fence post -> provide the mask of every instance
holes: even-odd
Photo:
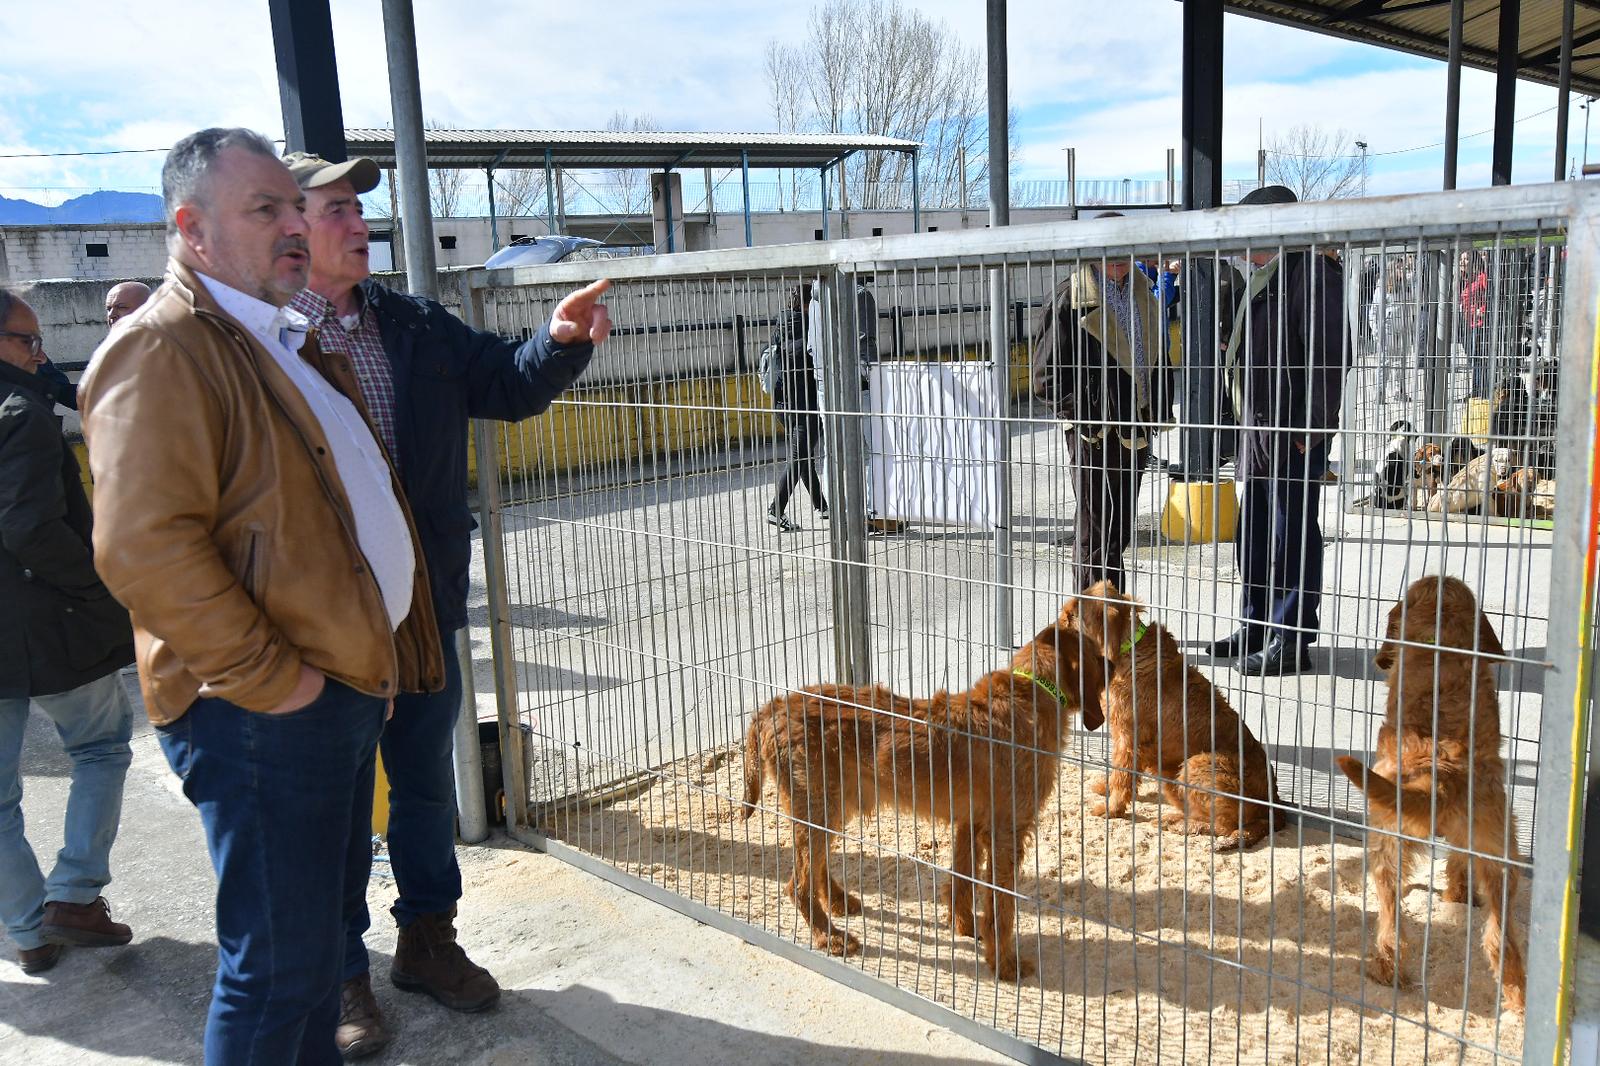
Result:
[[[504,532],[499,453],[493,424],[483,420],[472,420],[478,484],[478,515],[484,554],[488,615],[494,671],[501,763],[506,799],[506,827],[512,831],[527,826],[529,796],[525,771],[524,739],[518,714],[516,677],[512,653],[511,624],[504,546]],[[475,271],[463,278],[463,320],[478,329],[484,320],[483,274]],[[477,735],[475,713],[471,733],[475,746]],[[458,781],[462,773],[458,756]],[[458,728],[458,746],[462,739]]]
[[[854,276],[836,268],[822,272],[817,289],[821,313],[820,343],[823,411],[830,514],[830,544],[835,658],[838,677],[845,684],[866,684],[871,682],[866,544],[867,501],[862,386]]]
[[[1584,834],[1582,799],[1585,774],[1591,794],[1600,784],[1600,768],[1589,762],[1594,694],[1589,684],[1595,648],[1594,621],[1597,541],[1596,516],[1600,511],[1600,486],[1592,477],[1600,447],[1600,345],[1595,293],[1600,291],[1600,221],[1591,196],[1577,201],[1567,232],[1568,265],[1558,438],[1556,515],[1552,539],[1548,641],[1551,666],[1542,704],[1528,943],[1527,1003],[1524,1062],[1541,1066],[1562,1061],[1571,1012],[1577,938],[1577,864]]]
[[[1013,548],[1011,522],[1010,437],[1007,419],[1010,413],[1010,340],[1008,326],[1008,276],[1004,266],[989,269],[989,338],[993,368],[993,386],[996,391],[996,410],[999,421],[994,479],[995,501],[994,532],[994,638],[996,648],[1009,652],[1013,642]]]

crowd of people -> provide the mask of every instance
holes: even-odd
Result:
[[[579,377],[610,329],[601,281],[566,296],[546,325],[522,342],[471,329],[434,301],[390,292],[369,278],[367,229],[359,198],[380,180],[370,159],[333,163],[305,153],[280,158],[269,141],[246,129],[203,129],[170,151],[162,172],[170,261],[159,289],[121,284],[106,295],[108,333],[75,390],[48,362],[37,314],[19,294],[0,291],[0,595],[17,609],[0,612],[0,630],[15,653],[0,659],[0,913],[26,973],[50,970],[66,948],[128,944],[133,930],[114,920],[104,895],[130,754],[132,706],[118,672],[132,662],[163,753],[199,813],[217,880],[218,967],[204,1035],[207,1062],[333,1062],[378,1051],[391,1036],[371,989],[365,943],[375,760],[380,749],[390,784],[389,851],[397,892],[392,983],[466,1013],[492,1006],[500,987],[457,943],[452,734],[462,697],[456,634],[465,624],[470,549],[466,446],[468,418],[520,420],[539,413]],[[20,752],[31,702],[52,718],[74,765],[61,854],[47,879],[22,833]],[[54,412],[56,403],[79,407],[94,483],[93,523],[77,465]]]

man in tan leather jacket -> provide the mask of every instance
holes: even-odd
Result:
[[[106,586],[131,611],[143,699],[169,761],[201,814],[217,878],[218,971],[205,1036],[206,1062],[334,1062],[342,938],[341,892],[348,849],[368,847],[374,756],[388,705],[398,692],[439,689],[443,670],[427,577],[404,498],[356,396],[344,396],[299,355],[305,322],[283,308],[306,281],[309,260],[302,193],[267,141],[248,131],[211,129],[184,138],[169,154],[162,174],[171,257],[165,283],[103,343],[81,385],[83,420],[95,482],[95,560]]]

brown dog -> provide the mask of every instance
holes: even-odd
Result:
[[[773,777],[794,835],[794,871],[785,889],[813,930],[813,945],[839,955],[860,951],[860,941],[835,929],[829,917],[860,912],[861,902],[830,876],[828,858],[832,841],[853,817],[887,806],[952,825],[952,877],[941,892],[957,935],[979,935],[986,963],[1001,978],[1015,980],[1034,969],[1015,952],[1015,888],[1017,867],[1059,773],[1058,757],[1069,726],[1069,712],[1080,710],[1087,729],[1101,725],[1101,662],[1091,647],[1080,651],[1079,637],[1052,624],[1016,653],[1009,666],[985,675],[966,693],[939,692],[925,701],[897,695],[884,686],[817,685],[769,701],[752,719],[745,742],[745,819],[755,812],[767,774]],[[974,879],[980,877],[994,889],[981,891],[984,917],[981,927],[974,921]]]
[[[1108,663],[1107,714],[1111,737],[1110,774],[1090,787],[1107,798],[1089,809],[1092,814],[1118,818],[1126,814],[1135,794],[1135,771],[1159,774],[1166,799],[1178,809],[1164,816],[1161,825],[1178,831],[1213,835],[1217,850],[1251,847],[1280,826],[1279,799],[1265,750],[1223,697],[1197,669],[1187,665],[1175,640],[1160,624],[1141,621],[1142,604],[1120,593],[1110,581],[1094,584],[1063,609],[1062,622],[1079,629],[1101,649]]]
[[[1496,687],[1486,656],[1506,655],[1495,632],[1469,587],[1456,578],[1429,576],[1414,582],[1389,613],[1385,641],[1374,662],[1388,673],[1388,702],[1371,771],[1349,755],[1337,758],[1338,767],[1366,794],[1370,827],[1382,831],[1369,837],[1370,866],[1379,908],[1376,954],[1369,960],[1368,974],[1382,984],[1403,984],[1399,961],[1398,888],[1434,833],[1454,847],[1448,855],[1446,901],[1469,902],[1469,861],[1477,900],[1490,909],[1483,927],[1483,946],[1500,978],[1506,1004],[1515,1011],[1523,1008],[1525,975],[1522,955],[1511,934],[1509,910],[1518,888],[1518,872],[1502,860],[1515,837],[1514,817],[1508,811]]]

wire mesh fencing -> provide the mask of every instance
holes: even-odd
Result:
[[[1566,943],[1527,936],[1573,895],[1570,831],[1578,824],[1575,661],[1592,652],[1589,473],[1594,454],[1593,308],[1562,309],[1562,293],[1594,286],[1592,196],[1561,188],[1132,219],[634,261],[610,269],[615,332],[580,382],[539,420],[476,431],[488,593],[513,831],[761,941],[832,958],[1018,1057],[1098,1062],[1511,1061],[1559,1039],[1560,1025],[1523,998],[1564,987]],[[510,335],[534,330],[579,275],[564,267],[476,277],[469,312],[484,326]]]

